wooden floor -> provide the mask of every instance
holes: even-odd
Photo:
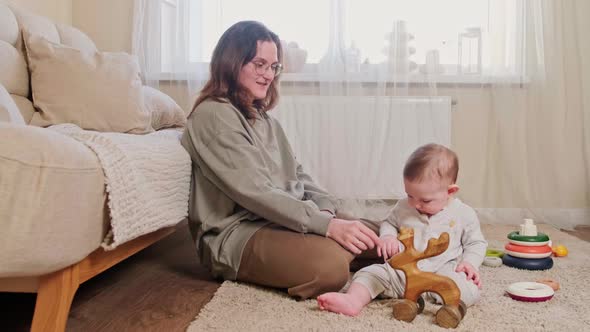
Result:
[[[183,223],[178,228],[176,232],[81,285],[75,296],[67,324],[67,331],[163,331],[167,332],[184,331],[200,310],[212,297],[220,284],[209,276],[208,271],[198,264],[198,260],[187,225]],[[36,297],[36,294],[22,294],[0,293],[0,331],[29,331]]]
[[[186,224],[181,224],[176,232],[150,247],[83,284],[76,294],[67,324],[67,331],[163,331],[167,332],[184,331],[200,310],[212,297],[220,283],[211,279],[207,271],[199,265]],[[3,331],[29,331],[35,301],[35,294],[22,294],[0,293],[0,325]],[[590,226],[583,226],[567,232],[590,243]]]

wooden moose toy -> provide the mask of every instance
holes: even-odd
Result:
[[[418,252],[414,247],[414,230],[410,228],[401,228],[398,237],[405,247],[405,251],[393,256],[388,262],[391,267],[403,271],[406,277],[405,295],[404,299],[396,300],[393,306],[393,314],[396,319],[411,322],[424,308],[424,300],[420,295],[425,292],[435,292],[443,299],[444,305],[436,312],[436,323],[440,326],[446,328],[456,328],[466,313],[466,306],[460,300],[460,290],[452,279],[430,272],[424,272],[418,269],[417,264],[419,260],[439,255],[447,249],[449,244],[449,234],[445,232],[440,235],[438,239],[431,238],[428,242],[425,252]]]

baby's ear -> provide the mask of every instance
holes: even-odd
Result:
[[[451,195],[452,195],[458,192],[459,190],[459,186],[455,184],[451,184],[450,186],[449,184],[447,191],[448,189],[448,194]]]

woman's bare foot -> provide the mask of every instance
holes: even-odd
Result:
[[[355,316],[359,314],[364,306],[366,306],[372,299],[370,292],[362,283],[352,282],[346,293],[342,293],[332,292],[323,294],[317,297],[318,306],[321,310],[325,310],[337,313],[341,313],[350,316]]]

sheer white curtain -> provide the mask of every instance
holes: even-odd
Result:
[[[497,59],[515,59],[510,61],[523,73],[522,83],[517,85],[501,82],[482,88],[479,96],[483,110],[476,110],[479,128],[482,136],[477,153],[473,144],[465,141],[468,137],[453,137],[457,149],[472,157],[473,166],[470,170],[473,181],[464,193],[481,208],[480,213],[492,221],[504,221],[519,220],[526,216],[568,228],[578,224],[590,224],[590,171],[589,108],[588,99],[590,66],[586,60],[590,54],[589,44],[582,32],[590,27],[579,13],[590,13],[590,7],[586,1],[522,1],[518,3],[522,22],[517,28],[518,54],[506,53],[502,48],[503,43],[494,46],[491,53]],[[496,60],[492,69],[498,71],[510,68],[501,61]],[[467,126],[469,117],[457,117],[459,127]]]
[[[435,141],[452,147],[460,157],[460,198],[478,209],[484,222],[518,224],[526,217],[568,228],[577,224],[590,224],[590,199],[588,87],[590,78],[589,43],[581,35],[590,28],[582,13],[588,13],[590,8],[586,1],[496,0],[416,1],[378,0],[369,2],[338,0],[303,0],[290,2],[222,0],[135,0],[134,50],[140,57],[148,84],[161,87],[188,109],[207,76],[208,62],[215,43],[226,28],[240,20],[251,19],[263,22],[283,39],[285,73],[281,75],[281,102],[272,113],[281,121],[301,162],[318,182],[341,198],[373,202],[377,199],[394,199],[404,196],[400,169],[410,152],[420,144]]]
[[[174,98],[185,110],[190,108],[200,88],[208,77],[208,68],[204,65],[198,66],[191,57],[192,49],[201,42],[201,34],[197,26],[191,23],[194,19],[191,11],[196,9],[191,0],[134,0],[133,32],[132,41],[132,53],[138,56],[140,63],[145,84],[163,90]]]

